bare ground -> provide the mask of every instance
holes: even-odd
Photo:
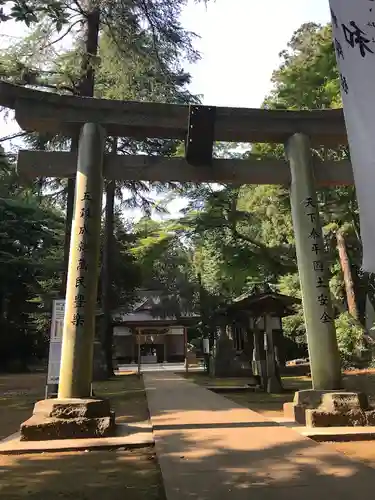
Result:
[[[9,456],[0,456],[0,497],[9,500],[20,500],[26,498],[33,500],[53,500],[57,498],[84,500],[102,500],[103,498],[135,500],[165,500],[165,496],[160,472],[153,449],[143,449],[136,451],[117,450],[113,451],[87,452]],[[35,400],[42,399],[44,394],[45,374],[27,374],[23,375],[0,375],[0,439],[17,431],[21,422],[30,417]],[[116,412],[118,420],[122,422],[140,422],[148,419],[147,405],[142,381],[134,375],[124,375],[109,381],[95,384],[94,390],[97,395],[109,397]],[[227,397],[241,405],[246,406],[271,418],[281,416],[283,403],[292,400],[295,390],[310,387],[310,380],[306,377],[289,377],[283,380],[287,390],[284,394],[271,396],[263,393],[234,393]],[[351,458],[361,461],[375,468],[375,441],[345,443],[325,443]],[[367,392],[371,397],[375,399],[375,372],[355,372],[346,376],[349,387]],[[190,378],[203,385],[213,385],[212,379],[201,374],[191,374]],[[247,379],[221,379],[214,382],[219,385],[243,385]]]
[[[249,408],[270,418],[277,418],[283,416],[283,403],[293,401],[294,392],[298,390],[307,389],[311,387],[311,379],[307,377],[283,377],[283,384],[286,392],[282,394],[277,394],[255,393],[250,391],[242,392],[226,393],[224,396],[241,405]],[[332,447],[338,451],[356,460],[364,462],[368,465],[375,468],[375,441],[355,441],[357,442],[323,443],[327,446]],[[349,389],[362,391],[367,394],[371,403],[375,406],[375,370],[359,370],[355,371],[345,372],[344,377],[345,386]],[[225,379],[213,379],[206,375],[199,373],[190,373],[187,378],[203,386],[211,385],[245,385],[247,378]]]
[[[152,448],[131,451],[125,450],[61,453],[50,453],[10,456],[0,456],[0,497],[9,500],[20,500],[26,498],[32,500],[53,500],[57,498],[83,500],[100,500],[107,498],[118,500],[125,498],[129,500],[165,500],[160,470]],[[0,437],[4,437],[17,431],[21,422],[30,417],[34,403],[44,396],[45,374],[26,374],[0,376]],[[109,398],[119,422],[128,423],[148,420],[148,409],[142,380],[132,374],[119,376],[112,380],[94,384],[95,395]]]
[[[69,453],[8,456],[0,457],[0,497],[9,500],[29,499],[34,500],[53,500],[57,498],[83,500],[100,500],[107,498],[114,500],[165,500],[160,473],[153,450],[138,451],[114,451]]]

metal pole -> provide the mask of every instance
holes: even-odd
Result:
[[[329,287],[328,270],[327,266],[314,177],[309,138],[303,134],[297,133],[288,140],[286,147],[286,153],[291,167],[291,203],[296,245],[296,250],[309,352],[313,386],[316,390],[336,390],[341,389],[341,376],[340,359],[335,331],[334,316]]]
[[[189,371],[188,348],[187,350],[187,329],[188,328],[184,327],[184,338],[185,362],[185,369],[187,375]]]
[[[140,376],[141,372],[141,352],[140,335],[140,330],[137,329],[138,348],[138,376]]]
[[[272,317],[269,315],[264,315],[264,325],[265,337],[267,341],[266,350],[267,381],[267,393],[281,393],[283,389],[277,376],[276,371],[275,355],[274,344],[274,339],[272,325]]]
[[[103,181],[103,159],[105,140],[105,133],[100,125],[93,123],[88,123],[83,126],[79,141],[78,159],[74,211],[71,236],[63,335],[59,388],[59,398],[90,398],[93,366],[93,354],[99,261]]]
[[[163,346],[163,363],[166,363],[167,361],[167,335],[165,332],[163,339],[164,337]]]

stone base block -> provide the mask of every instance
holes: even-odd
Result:
[[[334,412],[343,413],[359,410],[367,410],[369,407],[367,396],[363,393],[359,392],[333,392],[329,393],[325,393],[322,395],[322,399],[320,407],[325,409],[326,411],[334,413]]]
[[[54,418],[96,418],[110,416],[110,405],[108,400],[90,399],[48,399],[39,401],[34,405],[33,415],[37,415]]]
[[[284,416],[288,419],[309,427],[330,427],[353,426],[372,426],[375,422],[375,411],[369,408],[368,400],[366,395],[360,392],[330,391],[322,391],[309,390],[296,392],[293,403],[288,403],[284,404]]]
[[[375,426],[375,410],[373,409],[372,409],[365,412],[366,418],[366,426]]]
[[[316,410],[307,409],[305,414],[306,416],[306,427],[340,427],[347,426],[351,427],[356,426],[366,426],[366,417],[365,412],[358,410],[352,410],[347,412]]]
[[[267,393],[272,394],[280,394],[284,392],[282,385],[280,381],[276,375],[267,378]]]
[[[293,403],[297,405],[302,406],[306,408],[317,408],[321,405],[324,394],[332,394],[332,391],[317,390],[309,389],[307,390],[303,390],[295,392]]]
[[[39,441],[82,438],[90,438],[109,437],[114,435],[115,431],[115,414],[110,409],[109,401],[90,399],[85,400],[77,399],[60,400],[56,399],[50,399],[37,402],[34,408],[32,417],[21,425],[20,432],[20,437],[21,441]]]
[[[288,403],[284,403],[283,408],[284,416],[287,420],[297,422],[297,423],[302,425],[306,425],[306,418],[305,414],[306,412],[306,408],[302,406],[296,404],[292,402]]]

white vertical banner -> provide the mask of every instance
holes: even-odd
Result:
[[[61,352],[63,328],[65,305],[65,300],[54,300],[53,303],[51,327],[50,340],[50,344],[48,366],[47,384],[59,384],[59,376],[61,360]]]
[[[359,207],[360,211],[361,235],[363,246],[363,267],[366,271],[375,272],[375,0],[330,0],[333,32],[333,38],[340,75],[341,91],[347,132]]]

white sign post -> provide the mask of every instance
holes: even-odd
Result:
[[[210,351],[209,340],[209,338],[203,338],[203,353],[206,355],[208,355]]]
[[[374,192],[375,176],[375,41],[375,2],[371,0],[330,0],[333,34],[333,38],[340,75],[341,90],[345,119],[358,202],[360,211],[361,235],[363,246],[363,267],[366,271],[375,272],[375,200]]]
[[[48,385],[58,385],[59,381],[59,377],[61,358],[62,337],[63,331],[63,326],[65,307],[65,299],[55,300],[53,302],[52,317],[50,339],[47,381],[46,398],[48,395]]]

